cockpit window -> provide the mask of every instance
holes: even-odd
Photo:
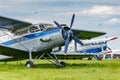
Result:
[[[37,26],[33,26],[30,28],[30,32],[36,32],[41,30],[37,27]]]
[[[54,25],[50,24],[39,24],[39,26],[42,32],[44,29],[44,31],[51,27],[54,27]]]
[[[42,24],[39,25],[39,26],[41,30],[42,31],[46,29],[44,25]]]
[[[51,24],[43,24],[47,27],[53,27],[53,25]]]
[[[50,24],[35,24],[36,25],[32,25],[30,28],[30,32],[34,33],[33,32],[41,31],[45,31],[51,27],[54,27],[54,25]]]

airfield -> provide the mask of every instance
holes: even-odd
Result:
[[[118,60],[92,60],[90,61],[86,60],[82,60],[76,59],[78,60],[61,60],[67,62],[67,67],[63,68],[59,68],[45,60],[39,60],[39,61],[34,68],[26,68],[25,64],[27,60],[23,60],[18,62],[19,61],[15,61],[9,62],[6,64],[4,62],[0,62],[0,80],[119,80],[120,78],[120,61]]]

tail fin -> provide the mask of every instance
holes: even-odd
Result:
[[[107,42],[108,41],[114,40],[119,38],[117,37],[110,37],[112,38],[108,38]]]
[[[114,40],[118,38],[116,37],[114,37],[109,40]]]

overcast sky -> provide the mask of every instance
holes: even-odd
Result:
[[[17,19],[20,20],[31,22],[31,23],[46,22],[54,24],[53,21],[54,20],[58,21],[60,23],[65,23],[69,25],[70,25],[70,22],[72,14],[75,13],[76,15],[75,21],[73,27],[73,28],[78,29],[90,30],[97,31],[101,31],[109,33],[106,35],[109,36],[118,36],[118,40],[110,42],[110,47],[112,47],[114,49],[118,48],[119,50],[120,42],[120,38],[119,40],[120,32],[120,1],[118,0],[0,0],[0,16],[4,16]]]

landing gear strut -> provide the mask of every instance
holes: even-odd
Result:
[[[45,53],[41,54],[39,57],[37,56],[35,61],[33,63],[32,58],[32,50],[30,50],[29,53],[29,61],[26,62],[26,67],[30,68],[35,66],[33,65],[37,63],[36,62],[40,59],[43,58],[47,60],[52,63],[53,63],[59,67],[63,67],[61,68],[66,67],[67,64],[65,62],[61,61],[60,63],[56,55],[55,54]],[[50,58],[52,59],[50,60],[51,59],[46,59],[48,58],[44,56],[45,54]]]
[[[53,63],[59,67],[59,68],[63,68],[67,66],[67,65],[65,62],[61,61],[60,63],[56,55],[54,54],[45,53],[49,56],[50,59],[51,57],[51,60],[50,60],[45,57],[42,57],[45,59],[52,63]]]
[[[34,63],[32,61],[32,51],[34,49],[32,49],[30,50],[29,51],[29,61],[26,62],[26,67],[30,68],[34,66]]]

